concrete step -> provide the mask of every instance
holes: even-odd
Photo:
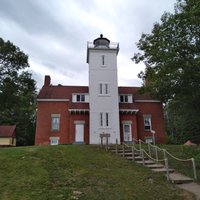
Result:
[[[122,149],[118,149],[117,152],[119,153],[123,153],[123,150]],[[133,152],[131,150],[127,149],[125,151],[126,153]],[[116,149],[113,149],[109,151],[112,151],[110,152],[116,153]]]
[[[149,164],[147,165],[155,164],[155,162],[151,160],[145,160],[144,163],[145,165]],[[140,161],[136,161],[136,163],[141,164],[143,164],[143,161],[139,160]]]
[[[157,172],[167,172],[166,168],[159,168],[155,169],[152,169],[152,171]],[[169,173],[173,173],[174,171],[174,169],[168,169]]]
[[[164,165],[160,164],[155,164],[157,163],[153,164],[149,164],[151,165],[147,164],[146,165],[147,167],[151,169],[157,169],[164,168]]]
[[[125,152],[124,155],[126,157],[131,157],[132,156],[132,152]],[[139,153],[134,153],[135,156],[139,156]],[[122,156],[123,156],[123,153],[117,153]]]
[[[142,161],[142,157],[140,156],[135,156],[134,160],[137,161]],[[133,160],[132,156],[128,156],[124,158],[128,159],[126,160]],[[144,160],[148,160],[147,156],[146,158],[145,156]]]
[[[193,182],[193,179],[182,174],[175,172],[174,173],[170,173],[169,176],[169,178],[172,183],[179,184],[183,184]]]

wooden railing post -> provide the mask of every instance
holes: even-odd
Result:
[[[145,165],[144,156],[144,151],[145,150],[141,149],[142,157],[142,161],[143,165]]]
[[[151,157],[151,151],[150,142],[148,142],[148,152]]]
[[[118,139],[116,137],[116,154],[118,154]]]
[[[157,146],[154,145],[155,154],[156,158],[156,161],[158,161],[158,153]]]
[[[167,158],[166,153],[166,149],[163,149],[163,154],[165,160]]]
[[[142,149],[141,144],[141,140],[139,138],[139,144],[140,156],[142,156],[142,150],[141,152]]]
[[[136,160],[135,159],[135,155],[133,154],[135,154],[134,150],[134,146],[132,146],[132,161]]]
[[[196,167],[194,158],[191,159],[192,161],[193,168],[194,180],[197,181],[197,178]]]
[[[125,144],[123,142],[123,158],[125,158]]]
[[[166,175],[168,182],[170,180],[169,176],[169,172],[168,159],[166,158],[163,160],[165,161]]]

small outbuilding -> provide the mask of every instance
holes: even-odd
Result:
[[[16,125],[0,125],[0,146],[16,146]]]

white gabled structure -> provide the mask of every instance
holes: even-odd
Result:
[[[103,37],[103,35],[100,35],[100,38],[95,39],[93,43],[88,42],[87,53],[87,62],[89,65],[89,102],[90,116],[89,123],[90,121],[89,140],[89,144],[99,144],[100,134],[110,134],[109,143],[115,143],[116,139],[120,142],[119,114],[118,88],[117,65],[117,56],[119,49],[118,43],[111,43],[108,39]]]

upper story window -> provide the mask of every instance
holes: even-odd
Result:
[[[72,102],[89,102],[89,95],[87,94],[73,94],[72,97]]]
[[[104,112],[100,112],[100,124],[99,122],[101,128],[102,127],[110,127],[110,114],[108,112],[102,113]]]
[[[133,103],[133,99],[131,94],[123,94],[119,96],[119,102],[122,103]]]
[[[103,62],[100,64],[105,65],[105,55],[102,55],[101,59],[103,59],[101,61]]]
[[[79,102],[85,102],[85,95],[83,94],[77,94],[76,97],[76,101]]]
[[[149,131],[153,128],[150,127],[152,126],[151,123],[151,115],[145,115],[143,116],[144,120],[144,127],[145,131]]]
[[[99,94],[102,95],[109,95],[109,84],[107,83],[100,83],[99,86]]]
[[[52,131],[59,131],[60,129],[60,114],[52,114],[51,117],[51,127]]]

